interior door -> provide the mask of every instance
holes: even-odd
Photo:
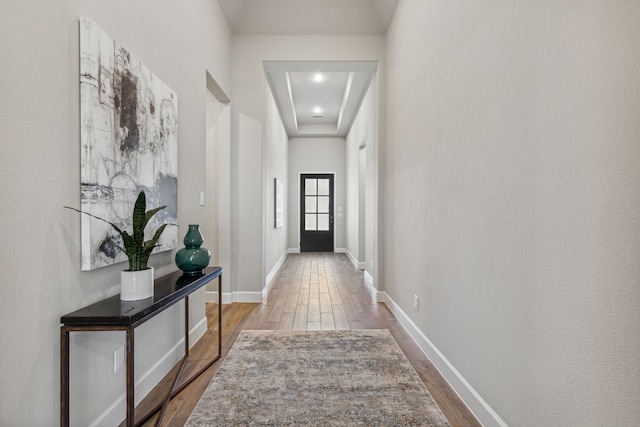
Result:
[[[300,245],[301,252],[334,252],[334,174],[301,174],[300,193],[301,204],[300,211],[301,238]]]

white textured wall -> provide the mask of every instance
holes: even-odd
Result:
[[[119,273],[123,264],[88,272],[80,272],[80,222],[79,217],[61,206],[79,204],[80,133],[79,112],[79,15],[91,18],[178,94],[179,136],[179,214],[181,230],[189,223],[205,223],[206,209],[199,206],[199,193],[205,186],[205,141],[206,69],[225,89],[230,87],[230,37],[227,26],[216,2],[197,0],[184,5],[169,1],[36,0],[20,2],[2,0],[0,17],[0,140],[3,146],[0,161],[0,186],[2,190],[0,209],[0,235],[4,243],[0,249],[2,278],[0,304],[0,372],[0,426],[54,426],[59,418],[59,318],[66,313],[119,292]],[[72,387],[82,390],[72,402],[73,425],[86,425],[105,409],[123,389],[124,370],[114,375],[110,372],[112,352],[124,342],[123,335],[104,333],[75,339]],[[159,343],[161,354],[179,335],[179,309],[164,312],[162,317],[145,325],[135,339],[144,349]],[[159,276],[175,269],[172,253],[153,255],[151,262]],[[142,375],[157,359],[158,355],[149,355],[141,350],[137,369]],[[167,342],[157,343],[157,327],[174,334]],[[97,384],[90,390],[85,387],[85,380]]]
[[[300,249],[300,173],[334,173],[334,248],[339,249],[344,249],[346,244],[346,225],[345,218],[337,216],[339,206],[344,208],[346,200],[346,144],[344,139],[338,138],[292,138],[289,143],[289,163],[288,168],[289,172],[288,205],[287,209],[288,221],[288,247],[294,249]]]
[[[640,420],[640,102],[640,1],[583,0],[527,2],[401,0],[387,39],[388,82],[387,139],[385,146],[385,285],[388,293],[506,423],[515,426],[633,426]],[[414,293],[422,298],[419,312],[411,308]]]

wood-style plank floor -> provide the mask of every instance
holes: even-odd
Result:
[[[411,338],[400,323],[384,304],[375,302],[364,285],[363,273],[355,269],[344,254],[324,253],[289,254],[270,287],[267,299],[261,304],[235,303],[223,306],[223,320],[222,359],[176,396],[169,405],[161,426],[183,426],[242,329],[289,329],[312,330],[351,329],[388,329],[394,337],[452,426],[481,426],[478,422]],[[209,330],[190,352],[194,363],[186,367],[183,376],[187,376],[198,369],[217,347],[217,304],[207,304],[207,315],[209,319]],[[160,401],[159,396],[165,394],[175,373],[171,372],[136,409],[137,414],[146,412]],[[142,425],[146,427],[155,425],[155,415]]]

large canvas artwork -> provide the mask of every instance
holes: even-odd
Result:
[[[133,205],[140,190],[146,191],[148,209],[164,205],[168,207],[152,218],[148,230],[155,230],[159,224],[167,222],[177,223],[177,95],[126,50],[89,19],[80,17],[80,80],[81,102],[81,209],[131,230],[130,224]],[[126,256],[115,248],[114,243],[121,244],[120,237],[108,224],[82,214],[82,270],[90,270],[126,260]],[[166,227],[156,251],[168,250],[177,247],[177,227]]]

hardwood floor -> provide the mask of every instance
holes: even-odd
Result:
[[[344,254],[324,253],[307,253],[303,254],[290,254],[271,285],[267,299],[261,304],[235,303],[223,306],[223,358],[170,401],[162,426],[183,426],[242,329],[291,329],[314,330],[347,329],[388,329],[394,337],[452,426],[481,426],[478,422],[411,338],[400,323],[384,304],[374,302],[363,283],[363,273],[355,269]],[[207,314],[209,318],[209,332],[191,349],[191,356],[196,362],[186,367],[183,375],[195,372],[205,359],[211,355],[213,348],[217,349],[217,304],[207,304]],[[137,413],[143,413],[159,403],[159,396],[165,393],[176,372],[171,372],[136,409]],[[155,415],[142,425],[155,426]]]

